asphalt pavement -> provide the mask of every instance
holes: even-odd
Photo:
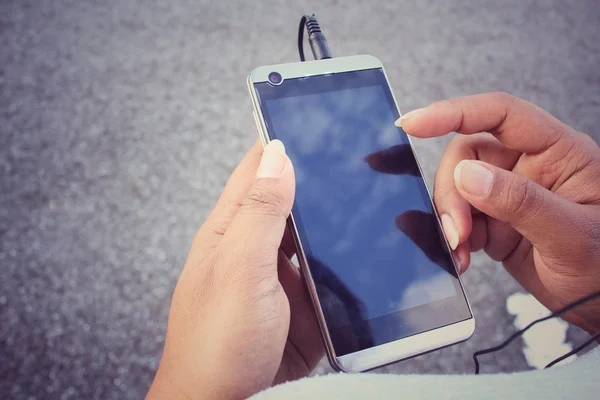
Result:
[[[506,91],[536,103],[575,128],[600,140],[600,5],[596,0],[500,1],[289,1],[117,0],[95,1],[5,0],[0,3],[0,397],[20,399],[48,398],[141,399],[151,383],[163,345],[170,298],[193,236],[218,197],[231,171],[257,136],[244,83],[248,72],[258,65],[297,61],[296,36],[299,17],[306,12],[316,12],[335,55],[372,54],[382,59],[403,112],[441,99],[489,91]],[[497,343],[515,329],[504,299],[521,289],[498,264],[479,254],[463,279],[477,319],[476,335],[465,343],[379,370],[390,373],[471,373],[471,352]],[[520,342],[484,360],[484,372],[528,370]],[[418,154],[430,183],[448,138],[417,142]],[[586,335],[570,327],[567,341],[576,342]]]

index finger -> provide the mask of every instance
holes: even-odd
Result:
[[[553,116],[535,105],[519,98],[505,93],[487,93],[441,101],[424,108],[407,113],[396,122],[410,135],[424,138],[441,136],[453,132],[464,134],[472,134],[482,132],[488,132],[492,134],[508,148],[524,153],[538,153],[550,148],[566,134],[571,134],[571,129]]]

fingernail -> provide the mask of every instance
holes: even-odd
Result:
[[[265,148],[256,174],[256,178],[275,178],[280,176],[284,168],[287,158],[284,145],[280,140],[271,140]]]
[[[458,188],[474,196],[483,198],[487,196],[491,189],[494,175],[492,171],[479,162],[474,161],[464,160],[459,163],[455,169],[454,174],[454,178]]]
[[[466,252],[462,252],[460,256],[458,257],[459,259],[458,267],[459,269],[459,274],[463,274],[466,270],[468,266],[468,255],[470,255]]]
[[[457,268],[457,271],[459,275],[462,274],[463,270],[462,261],[460,256],[455,253],[454,260],[455,263]]]
[[[424,108],[420,108],[422,109],[417,109],[407,113],[402,116],[397,120],[395,121],[395,125],[399,127],[402,127],[402,123],[410,118],[414,118],[415,117],[425,113],[426,109]]]
[[[442,226],[444,230],[447,239],[452,250],[456,250],[459,243],[459,239],[458,232],[451,217],[447,214],[443,214],[441,217]]]
[[[463,252],[460,258],[460,264],[459,268],[458,273],[463,274],[469,267],[469,252]]]

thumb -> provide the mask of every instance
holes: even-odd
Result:
[[[241,203],[235,215],[220,244],[221,252],[232,258],[232,267],[235,268],[241,264],[263,269],[270,266],[276,274],[278,250],[285,231],[287,217],[289,216],[294,201],[295,183],[292,163],[286,154],[283,143],[278,140],[271,140],[265,148],[252,186]]]
[[[540,250],[556,250],[556,243],[564,243],[565,232],[573,231],[573,223],[579,219],[573,204],[567,200],[557,195],[524,176],[502,169],[480,161],[464,160],[457,165],[454,172],[455,184],[460,194],[478,210],[496,219],[508,223]]]

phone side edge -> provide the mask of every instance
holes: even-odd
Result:
[[[327,357],[332,367],[338,371],[347,372],[343,368],[337,361],[334,348],[327,326],[317,293],[315,284],[311,274],[303,247],[299,235],[295,221],[293,210],[287,221],[287,225],[291,232],[296,249],[302,279],[310,298],[317,321]],[[248,74],[247,84],[253,107],[254,116],[257,126],[259,137],[264,146],[271,140],[264,124],[264,117],[261,110],[256,92],[253,85],[252,74]]]
[[[309,295],[317,321],[327,357],[330,364],[336,371],[343,372],[347,372],[338,361],[323,312],[317,292],[316,286],[312,277],[304,249],[302,245],[296,225],[293,210],[288,220],[288,225],[291,231],[293,240],[296,247],[298,260],[302,278],[306,289]]]
[[[254,83],[252,79],[252,71],[248,76],[246,81],[247,83],[247,87],[250,97],[253,109],[253,116],[257,129],[259,138],[264,148],[270,140],[264,126],[264,119],[258,102],[258,98],[255,90],[253,85]]]

